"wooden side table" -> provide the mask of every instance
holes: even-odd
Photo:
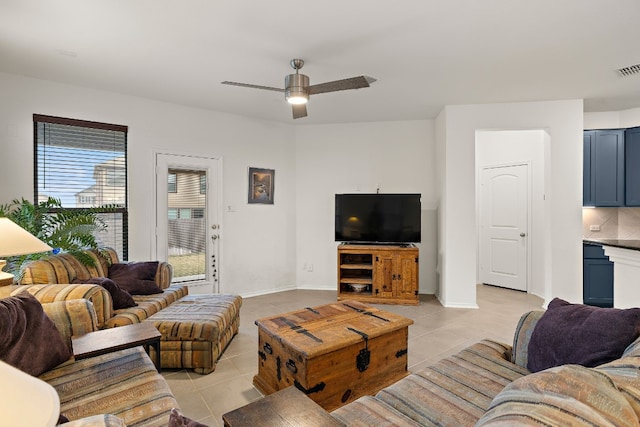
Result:
[[[334,418],[320,406],[295,387],[289,387],[223,415],[224,427],[250,426],[259,427],[322,427],[345,426],[341,422]]]
[[[143,345],[148,354],[149,352],[149,346],[154,347],[156,356],[155,365],[158,371],[161,372],[160,344],[161,334],[151,322],[142,322],[141,323],[106,329],[88,333],[80,336],[76,336],[72,337],[72,345],[75,358],[79,360],[141,345]]]

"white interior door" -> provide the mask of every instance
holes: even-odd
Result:
[[[528,220],[529,214],[528,165],[515,165],[503,167],[485,168],[481,172],[480,208],[480,282],[523,291],[527,291],[528,263]]]
[[[219,205],[218,188],[218,159],[158,153],[156,157],[156,195],[155,246],[157,259],[169,261],[174,268],[173,282],[189,285],[189,293],[217,293],[220,289],[219,247],[220,227],[218,220]]]

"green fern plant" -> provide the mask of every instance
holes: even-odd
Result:
[[[63,208],[60,200],[51,197],[44,201],[34,204],[24,199],[16,199],[8,204],[0,205],[0,217],[7,217],[26,230],[52,247],[54,253],[64,252],[73,255],[82,263],[89,266],[95,266],[95,260],[83,252],[87,249],[100,249],[95,233],[106,230],[107,226],[96,210],[91,208],[73,209],[67,209]],[[18,280],[22,273],[22,267],[26,262],[42,258],[51,254],[49,253],[41,253],[8,258],[5,270],[15,275]]]

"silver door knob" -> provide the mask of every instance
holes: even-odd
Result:
[[[526,233],[522,232],[520,233],[520,237],[525,237],[526,235]]]

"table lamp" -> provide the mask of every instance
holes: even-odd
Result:
[[[0,218],[0,258],[14,256],[24,255],[49,251],[53,249],[49,246],[16,224],[8,218],[3,218]],[[0,259],[0,286],[8,285],[13,282],[13,275],[2,270],[6,264],[5,260]]]
[[[0,403],[1,425],[12,426],[40,426],[44,427],[55,426],[58,422],[60,410],[60,401],[56,390],[49,384],[18,369],[0,360]]]

